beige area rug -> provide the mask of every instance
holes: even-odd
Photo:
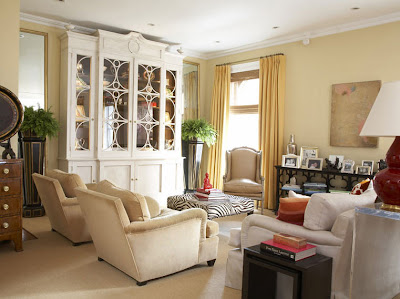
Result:
[[[136,285],[136,281],[107,263],[97,261],[97,255],[92,242],[74,248],[69,240],[52,231],[47,216],[36,218],[23,218],[23,227],[39,239],[24,242],[24,251],[18,253],[14,251],[11,242],[0,246],[0,268],[3,275],[0,280],[0,298],[7,298],[147,298],[241,298],[241,292],[224,286],[225,278],[225,270],[228,251],[233,248],[228,245],[229,231],[231,227],[240,227],[242,222],[246,215],[236,215],[215,220],[220,224],[220,237],[218,256],[214,267],[208,267],[205,263],[166,277],[150,281],[147,285],[140,287]]]

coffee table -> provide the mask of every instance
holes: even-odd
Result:
[[[167,198],[167,204],[168,208],[180,211],[187,209],[194,208],[200,208],[206,211],[208,216],[209,221],[215,218],[228,216],[245,213],[250,214],[254,213],[254,201],[249,198],[225,194],[225,199],[217,200],[201,201],[193,194],[190,193],[186,194],[171,196]]]

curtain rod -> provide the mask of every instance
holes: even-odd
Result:
[[[285,55],[282,53],[275,53],[277,54],[266,55],[268,56],[263,56],[256,58],[247,59],[233,62],[225,63],[216,65],[216,66],[229,65],[233,65],[242,63],[247,62],[251,62],[256,61],[262,58],[273,57],[271,56]]]

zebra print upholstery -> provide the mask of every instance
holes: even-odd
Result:
[[[189,194],[177,195],[168,197],[167,202],[167,206],[172,209],[180,211],[187,209],[194,208],[200,208],[206,211],[208,216],[209,221],[216,218],[239,214],[244,213],[252,213],[254,210],[254,201],[248,198],[225,194],[225,199],[219,200],[200,201],[194,194],[187,193]]]

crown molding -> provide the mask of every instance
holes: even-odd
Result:
[[[20,13],[20,20],[26,21],[39,24],[48,26],[62,29],[66,30],[65,26],[71,24],[71,23],[56,20],[38,16],[33,15],[21,12]],[[90,28],[76,25],[73,31],[75,32],[87,34],[93,34],[97,30]]]
[[[330,27],[323,28],[318,30],[310,31],[298,34],[271,39],[266,40],[259,42],[246,45],[226,50],[211,52],[203,54],[199,58],[208,60],[221,57],[240,53],[273,46],[304,40],[306,38],[315,38],[339,33],[349,31],[380,25],[393,22],[400,21],[400,12],[390,14],[386,15],[380,17],[372,18],[365,20],[354,22],[344,24]]]
[[[339,33],[354,30],[380,25],[393,22],[400,21],[400,12],[396,12],[391,14],[350,23],[324,28],[317,30],[305,32],[298,34],[269,39],[263,41],[225,50],[205,53],[198,51],[184,48],[184,55],[205,60],[208,60],[221,57],[259,49],[299,41],[301,41],[306,38],[315,38]],[[20,17],[21,20],[58,28],[65,29],[65,25],[71,24],[66,22],[41,17],[21,12]],[[92,34],[97,31],[95,29],[81,26],[76,26],[73,31],[88,34]]]

